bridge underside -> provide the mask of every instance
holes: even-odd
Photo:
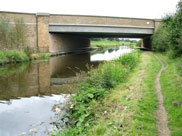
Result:
[[[83,25],[57,25],[51,24],[53,25],[49,25],[49,32],[52,33],[58,33],[74,35],[78,35],[90,38],[95,37],[118,37],[135,38],[142,38],[150,36],[154,33],[154,28],[152,27],[141,27],[123,26],[105,26]]]
[[[53,34],[59,34],[57,33],[71,36],[77,36],[85,38],[111,38],[109,37],[116,38],[141,38],[141,39],[143,38],[153,36],[150,34],[126,34],[128,33],[124,34],[126,33],[121,34],[117,33],[112,34],[110,33],[76,33],[78,32],[72,33],[67,33],[69,32],[65,33],[55,32],[50,32]]]
[[[78,25],[49,25],[49,31],[51,39],[51,46],[49,50],[51,52],[55,52],[65,50],[65,51],[70,49],[74,50],[83,48],[87,48],[90,46],[90,42],[89,38],[97,38],[99,37],[104,38],[108,37],[123,38],[142,38],[143,40],[143,46],[147,48],[151,48],[150,41],[149,43],[151,35],[154,33],[154,28],[150,27],[143,27],[115,26],[98,26]]]

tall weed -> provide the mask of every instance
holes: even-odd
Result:
[[[5,14],[0,17],[0,42],[1,50],[8,49],[22,49],[26,46],[27,36],[27,28],[22,18],[14,18],[14,23],[10,22],[9,18]]]

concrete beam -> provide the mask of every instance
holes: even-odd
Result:
[[[102,25],[104,26],[92,25],[61,25],[49,24],[49,32],[54,33],[85,33],[89,34],[94,33],[113,34],[141,34],[152,35],[154,32],[154,27],[143,27],[127,26],[110,26]]]

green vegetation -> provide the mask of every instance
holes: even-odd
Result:
[[[1,48],[0,53],[0,64],[15,63],[23,62],[28,61],[34,59],[46,59],[50,57],[50,56],[45,53],[33,53],[33,51],[26,46],[27,36],[27,28],[22,18],[14,18],[14,23],[11,23],[10,19],[5,15],[7,14],[3,14],[0,18],[0,44]]]
[[[110,62],[106,62],[100,65],[97,69],[91,70],[88,74],[88,78],[79,85],[77,94],[73,96],[72,95],[70,103],[67,106],[67,113],[63,119],[68,119],[69,117],[69,124],[67,129],[63,132],[58,133],[57,135],[67,135],[65,136],[74,135],[83,135],[88,131],[90,127],[93,127],[96,120],[98,119],[97,114],[101,112],[104,112],[103,109],[98,109],[97,106],[103,102],[104,98],[108,96],[111,92],[111,90],[120,84],[125,82],[127,78],[129,73],[132,71],[139,61],[140,55],[140,53],[136,52],[132,52],[134,53],[127,54],[123,56],[116,60]]]
[[[14,18],[14,24],[11,23],[9,19],[6,15],[5,13],[4,15],[0,17],[0,40],[1,50],[8,49],[22,49],[26,46],[27,34],[26,36],[27,32],[27,28],[22,18]]]
[[[15,63],[24,62],[29,60],[29,56],[23,51],[8,50],[4,50],[6,51],[0,51],[0,64]]]
[[[5,51],[0,51],[0,64],[2,65],[12,63],[17,63],[24,62],[37,59],[47,59],[51,56],[46,53],[32,53],[30,54],[26,52],[28,51],[24,51],[10,50],[3,50]]]
[[[167,51],[169,56],[172,58],[180,57],[182,54],[182,0],[180,0],[177,6],[177,10],[175,14],[170,15],[166,15],[163,19],[162,21],[162,25],[157,30],[154,35],[152,39],[152,45],[154,50],[161,52],[165,52]]]
[[[168,69],[163,72],[161,76],[161,81],[160,79],[162,89],[162,93],[164,97],[164,105],[168,114],[168,125],[172,136],[181,136],[182,134],[182,83],[181,85],[182,79],[182,0],[178,2],[176,13],[175,14],[167,15],[163,18],[162,23],[162,24],[153,36],[152,41],[152,45],[154,50],[158,52],[163,52],[163,55],[159,54],[159,56],[164,58],[168,63]]]
[[[160,69],[161,65],[152,54],[146,53],[139,54],[137,53],[131,53],[111,62],[107,62],[101,65],[96,69],[89,72],[89,76],[87,80],[80,84],[79,89],[76,95],[72,96],[71,101],[67,106],[67,113],[64,117],[64,119],[69,119],[69,124],[66,129],[62,132],[55,132],[51,135],[64,136],[78,136],[114,136],[129,135],[134,136],[138,135],[153,136],[157,135],[156,123],[156,119],[155,115],[157,106],[157,99],[155,89],[155,79],[157,74]]]
[[[174,136],[181,136],[182,134],[182,94],[182,76],[180,76],[182,71],[182,62],[180,58],[175,59],[171,59],[164,55],[159,55],[169,62],[168,63],[168,69],[163,72],[161,76],[161,84],[162,92],[164,99],[164,104],[165,108],[168,113],[168,124],[169,128],[171,131],[171,135]]]
[[[114,47],[123,46],[125,45],[126,47],[126,45],[131,47],[133,47],[131,48],[136,47],[137,43],[137,41],[129,40],[124,40],[120,39],[122,40],[116,40],[119,38],[112,38],[114,39],[110,38],[106,38],[108,39],[104,38],[105,39],[98,38],[93,38],[95,39],[91,39],[91,47],[104,48]]]
[[[96,103],[95,106],[97,110],[97,119],[94,123],[94,126],[90,127],[85,136],[115,136],[127,135],[134,136],[140,135],[147,136],[153,136],[157,135],[156,124],[155,114],[157,105],[157,100],[155,91],[154,82],[156,75],[160,68],[160,63],[156,61],[156,60],[153,56],[149,54],[143,53],[141,57],[142,57],[139,65],[135,68],[134,72],[130,75],[126,83],[120,85],[116,88],[112,90],[108,96],[106,96],[104,100],[100,103]]]
[[[46,53],[35,53],[42,59],[46,59],[50,58],[50,54]]]

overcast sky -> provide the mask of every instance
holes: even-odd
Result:
[[[0,11],[4,11],[25,12],[35,13],[40,12],[53,13],[64,14],[69,14],[88,15],[92,15],[111,16],[126,17],[147,18],[160,18],[166,14],[169,13],[173,13],[179,0],[1,0],[0,3]]]

